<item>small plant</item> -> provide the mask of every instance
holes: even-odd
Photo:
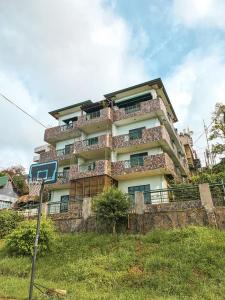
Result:
[[[127,195],[120,190],[114,187],[110,187],[94,198],[93,203],[94,209],[96,214],[97,220],[101,223],[111,226],[112,230],[112,233],[115,234],[119,223],[124,221],[127,217],[128,213],[128,210],[131,204],[130,199]]]
[[[0,239],[4,238],[6,235],[11,233],[23,219],[23,216],[17,214],[16,212],[8,210],[3,210],[1,211],[0,212]]]
[[[9,254],[16,255],[33,255],[33,249],[36,232],[36,221],[23,221],[6,239],[6,248]],[[52,222],[48,220],[48,221],[44,220],[41,224],[40,234],[38,248],[38,254],[43,255],[51,250],[52,245],[55,238],[55,232],[54,227]]]

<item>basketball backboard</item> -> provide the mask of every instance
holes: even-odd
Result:
[[[45,183],[48,184],[56,182],[57,178],[57,176],[58,162],[54,160],[55,161],[52,161],[41,163],[32,164],[30,167],[29,176],[29,181],[31,182],[35,181],[44,180]]]

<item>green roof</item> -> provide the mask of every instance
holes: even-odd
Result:
[[[8,181],[8,177],[7,176],[4,176],[0,177],[0,187],[4,187],[7,183]]]

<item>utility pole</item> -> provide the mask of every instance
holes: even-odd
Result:
[[[32,300],[33,291],[35,275],[36,260],[38,247],[38,243],[39,239],[41,222],[42,206],[43,195],[44,187],[44,181],[43,179],[41,183],[40,196],[38,212],[37,222],[36,231],[36,235],[34,245],[34,251],[32,261],[32,268],[30,281],[29,296],[29,300]]]

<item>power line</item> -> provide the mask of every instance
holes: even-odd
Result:
[[[205,129],[200,135],[194,142],[194,145],[205,133]],[[213,124],[214,120],[206,127],[207,131],[212,124]]]
[[[40,125],[45,128],[47,128],[47,126],[46,126],[40,121],[31,115],[23,109],[20,107],[15,103],[7,97],[1,93],[0,92],[0,96],[5,100],[14,106],[28,116],[34,121]]]

